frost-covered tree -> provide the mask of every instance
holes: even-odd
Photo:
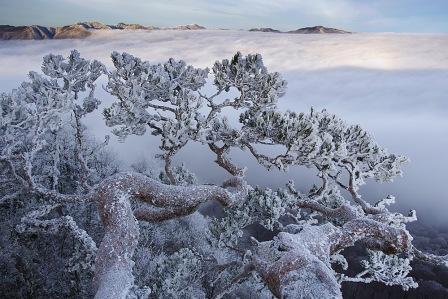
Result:
[[[95,145],[93,140],[85,134],[85,128],[81,122],[82,118],[96,109],[100,102],[94,95],[95,82],[104,71],[104,66],[96,60],[91,62],[80,57],[78,51],[72,51],[69,57],[65,59],[59,55],[48,55],[44,57],[42,68],[44,75],[33,72],[29,73],[30,81],[23,82],[20,87],[12,91],[1,95],[0,149],[1,153],[0,159],[9,169],[14,178],[25,188],[18,191],[27,190],[44,193],[48,189],[65,193],[78,193],[89,189],[95,181],[91,175],[89,164],[95,162],[86,160],[95,157],[95,151],[101,150],[101,146]],[[77,175],[80,179],[66,178],[68,173]],[[80,184],[69,187],[70,181]]]
[[[414,247],[405,223],[416,220],[414,210],[407,215],[392,212],[387,208],[396,198],[368,199],[361,196],[360,187],[369,181],[388,182],[401,174],[401,165],[407,161],[405,157],[389,153],[358,125],[350,125],[326,111],[295,112],[278,110],[277,103],[286,90],[286,83],[279,74],[268,72],[260,55],[243,55],[239,52],[231,59],[216,62],[211,70],[195,68],[172,58],[165,63],[153,64],[126,53],[111,53],[115,70],[107,71],[102,64],[82,59],[76,51],[67,59],[52,55],[45,57],[42,70],[50,79],[31,72],[31,83],[25,83],[18,89],[1,97],[1,161],[9,167],[10,176],[20,184],[2,188],[3,200],[8,200],[16,191],[36,193],[50,201],[87,203],[95,201],[106,233],[98,247],[69,217],[48,223],[42,217],[52,208],[23,217],[21,231],[31,226],[53,230],[63,226],[72,228],[82,241],[85,260],[90,261],[95,254],[94,290],[97,298],[157,297],[182,298],[217,298],[250,294],[260,297],[295,298],[341,298],[340,286],[343,281],[369,282],[378,281],[390,285],[401,285],[405,290],[417,285],[408,275],[412,258],[448,266],[448,257],[425,254]],[[103,112],[107,124],[122,141],[130,134],[143,135],[147,131],[160,138],[160,156],[165,164],[161,176],[143,165],[134,165],[134,172],[114,174],[93,169],[92,154],[86,156],[87,142],[81,122],[82,117],[96,109],[100,103],[94,96],[94,83],[103,72],[107,74],[106,90],[116,101]],[[245,166],[233,163],[230,150],[243,150],[268,169],[276,168],[284,172],[293,167],[307,167],[315,172],[318,182],[308,190],[297,191],[292,181],[277,190],[249,186],[245,180]],[[172,166],[173,157],[184,147],[193,142],[201,144],[216,155],[215,162],[231,176],[221,185],[198,185],[193,175],[183,166]],[[59,187],[61,176],[59,151],[63,143],[59,134],[66,123],[70,123],[73,134],[73,159],[68,159],[77,173],[76,186],[67,189]],[[362,263],[363,271],[353,278],[346,275],[347,264],[343,250],[356,244],[368,249],[369,259]],[[210,201],[217,201],[224,207],[223,216],[203,216],[197,212],[201,204]],[[257,225],[271,231],[274,237],[264,241],[250,237],[251,228]],[[180,226],[178,220],[190,228],[180,237],[175,235]],[[135,279],[133,256],[141,276]],[[204,90],[208,81],[215,90],[210,94]],[[239,116],[236,122],[226,118],[230,114]],[[39,155],[44,149],[48,149],[44,158]]]

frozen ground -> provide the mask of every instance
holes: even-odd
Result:
[[[190,64],[203,67],[210,66],[216,59],[229,58],[236,51],[247,53],[262,53],[269,70],[281,72],[289,83],[288,90],[280,105],[284,109],[306,111],[312,106],[318,109],[325,108],[352,123],[358,123],[371,132],[379,142],[391,151],[405,154],[411,158],[411,162],[405,169],[405,176],[392,184],[381,185],[369,184],[362,190],[366,197],[375,200],[390,193],[396,195],[399,209],[415,208],[423,221],[448,224],[446,213],[448,202],[448,34],[364,34],[342,35],[302,35],[259,33],[241,31],[206,30],[202,31],[97,32],[90,38],[83,40],[15,41],[0,41],[0,91],[10,90],[26,77],[27,70],[39,70],[42,56],[50,52],[65,54],[75,47],[84,56],[101,60],[111,66],[109,55],[112,50],[124,51],[153,62],[163,61],[170,57],[186,60]],[[205,181],[219,181],[225,174],[211,163],[213,157],[204,152],[198,160],[198,146],[189,146],[182,152],[180,158]],[[123,145],[114,141],[112,145],[126,162],[133,162],[141,156],[149,156],[157,151],[157,146],[151,138],[131,137]],[[249,165],[249,178],[253,183],[275,186],[284,183],[289,176],[265,172],[244,154],[237,153],[234,158]],[[109,131],[98,118],[88,120],[90,130],[100,137]],[[299,186],[307,186],[312,182],[305,170],[292,170]]]

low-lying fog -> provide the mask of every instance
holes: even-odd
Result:
[[[189,63],[199,67],[211,66],[215,60],[231,57],[234,52],[261,53],[269,70],[281,72],[288,83],[288,92],[280,101],[280,108],[308,112],[311,106],[320,109],[324,108],[340,116],[350,123],[359,123],[374,135],[379,144],[394,152],[407,155],[412,160],[404,169],[404,176],[391,184],[370,183],[362,189],[365,198],[376,200],[388,194],[394,194],[398,201],[396,208],[400,210],[416,209],[421,221],[448,225],[446,214],[448,203],[448,117],[448,34],[363,34],[341,35],[304,35],[257,33],[240,31],[206,30],[204,31],[95,32],[93,36],[84,40],[12,41],[0,41],[0,91],[8,91],[24,80],[29,70],[39,70],[42,57],[49,52],[66,55],[75,47],[85,57],[98,59],[111,67],[109,56],[111,51],[125,51],[151,62],[160,62],[172,57],[185,60]],[[306,187],[313,181],[313,176],[306,170],[293,169],[289,174],[269,173],[257,166],[254,160],[244,153],[235,153],[235,160],[248,166],[248,178],[254,184],[279,186],[293,176],[299,186]],[[213,156],[195,145],[187,147],[178,157],[205,182],[219,182],[227,175],[213,164]],[[144,136],[128,138],[124,144],[118,144],[115,137],[111,145],[121,158],[127,162],[134,162],[144,156],[150,158],[157,150],[158,143],[153,139]],[[87,121],[90,130],[99,137],[109,133],[99,115]],[[112,99],[100,91],[104,104],[108,105]]]

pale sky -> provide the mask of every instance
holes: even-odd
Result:
[[[0,24],[21,25],[37,24],[49,26],[64,25],[82,21],[95,20],[113,25],[119,22],[138,23],[143,25],[172,26],[180,24],[195,23],[212,28],[246,29],[254,27],[271,27],[283,30],[290,30],[307,26],[322,25],[360,32],[448,32],[448,0],[286,0],[224,0],[216,1],[194,0],[121,0],[0,0]]]

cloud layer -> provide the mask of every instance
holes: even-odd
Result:
[[[101,60],[111,66],[109,56],[111,51],[125,51],[152,62],[160,62],[172,57],[185,60],[191,64],[202,67],[211,66],[216,59],[229,58],[234,52],[253,53],[262,53],[269,70],[281,72],[289,83],[288,92],[279,104],[282,109],[306,111],[312,106],[318,109],[325,108],[352,123],[358,123],[371,132],[381,144],[391,151],[408,155],[412,161],[405,169],[405,176],[392,184],[370,184],[362,190],[367,198],[377,199],[390,193],[395,194],[401,210],[415,208],[425,221],[437,221],[448,224],[444,211],[448,205],[448,192],[446,188],[448,161],[446,151],[448,144],[448,52],[440,50],[448,48],[448,35],[396,34],[309,35],[296,35],[207,30],[191,32],[174,31],[140,32],[97,32],[90,38],[84,40],[16,41],[0,42],[0,91],[7,91],[26,78],[28,70],[39,70],[42,56],[50,52],[66,54],[74,47],[84,56]],[[185,148],[180,157],[205,181],[220,181],[225,175],[212,164],[213,157],[204,152],[203,159],[197,160],[198,145]],[[133,162],[129,157],[149,156],[148,151],[157,152],[157,145],[152,138],[131,137],[123,145],[114,142],[113,146],[127,162]],[[289,175],[266,172],[243,153],[235,153],[235,159],[249,165],[249,179],[256,184],[280,185],[288,179]],[[98,118],[89,120],[89,129],[100,137],[109,131]],[[292,174],[303,188],[313,182],[305,170],[293,170]],[[106,105],[112,100],[102,92]]]

